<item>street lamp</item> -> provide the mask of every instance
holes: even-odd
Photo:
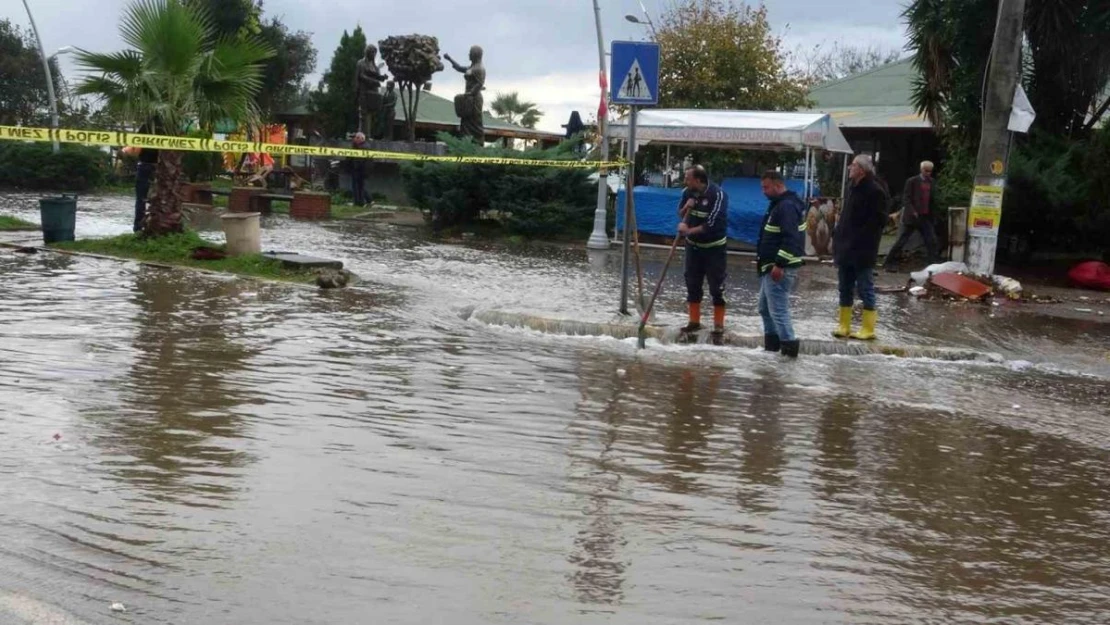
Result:
[[[45,54],[40,36],[32,14],[28,4],[26,0],[22,0],[27,12],[43,63],[47,86],[47,91],[52,117],[52,127],[56,130],[59,124],[58,112],[52,77],[49,64],[49,59]],[[59,145],[56,137],[53,141],[53,153],[59,153]]]
[[[647,21],[645,22],[634,15],[629,14],[625,16],[626,20],[632,23],[649,27],[653,35],[653,39],[658,40],[657,32],[653,22],[650,16],[642,2],[640,2],[640,6]]]

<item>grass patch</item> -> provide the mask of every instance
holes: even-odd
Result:
[[[13,231],[36,230],[40,229],[38,225],[9,215],[0,215],[0,231]]]
[[[187,267],[192,267],[240,275],[299,282],[311,282],[315,277],[314,273],[287,269],[278,261],[265,258],[258,254],[227,258],[218,260],[194,260],[191,253],[198,247],[208,247],[222,250],[224,246],[211,244],[194,232],[188,231],[183,233],[154,238],[145,238],[135,234],[126,234],[110,238],[86,239],[70,242],[55,243],[50,246],[62,250],[87,253]]]

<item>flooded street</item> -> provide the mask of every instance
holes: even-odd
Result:
[[[883,340],[910,345],[968,346],[1000,356],[1000,362],[949,363],[881,357],[811,357],[792,362],[754,350],[657,345],[638,352],[635,340],[556,336],[484,325],[464,318],[475,307],[598,321],[612,321],[619,287],[617,251],[589,258],[583,249],[453,246],[428,242],[415,231],[374,224],[310,224],[274,216],[265,225],[263,247],[338,258],[363,279],[357,288],[335,291],[169,271],[114,261],[0,251],[0,623],[145,624],[548,623],[1097,623],[1110,619],[1110,327],[1095,320],[1047,318],[1006,305],[990,310],[881,296]],[[828,336],[836,303],[827,270],[803,270],[797,305],[800,338]],[[127,198],[81,198],[77,236],[127,232]],[[730,325],[757,334],[754,270],[739,257],[730,268]],[[682,321],[681,267],[672,269],[658,321]],[[34,197],[0,197],[4,211],[37,220]],[[644,257],[651,285],[664,255]]]

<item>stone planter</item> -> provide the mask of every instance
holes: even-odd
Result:
[[[183,203],[198,204],[212,204],[211,188],[211,184],[204,182],[187,182],[181,184],[181,195]]]
[[[330,194],[314,192],[295,192],[290,205],[290,215],[293,219],[314,220],[330,219],[330,210],[331,198]]]
[[[232,213],[243,213],[252,212],[252,198],[256,195],[266,193],[266,189],[254,187],[234,187],[231,191],[228,204],[228,211]]]
[[[238,256],[250,254],[257,254],[261,252],[260,235],[260,214],[243,212],[235,213],[230,212],[221,216],[222,225],[227,241],[226,247],[228,256]]]

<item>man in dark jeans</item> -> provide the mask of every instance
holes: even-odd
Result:
[[[142,230],[145,221],[147,197],[153,179],[158,157],[158,150],[143,148],[139,151],[136,178],[136,198],[133,231],[138,232]]]
[[[838,338],[851,338],[870,341],[876,338],[875,331],[877,315],[873,273],[887,215],[887,194],[877,181],[873,161],[869,155],[859,155],[850,163],[849,174],[851,182],[842,209],[835,225],[833,240],[834,259],[838,269],[839,303],[839,324],[833,335]],[[859,332],[850,332],[854,297],[857,292],[863,303],[863,320]]]
[[[126,155],[131,156],[137,154],[138,160],[136,172],[135,192],[136,194],[133,227],[133,232],[140,232],[143,228],[145,219],[147,198],[154,175],[155,168],[158,160],[158,150],[145,148],[126,147],[122,152]],[[150,134],[150,127],[145,125],[139,128],[139,134]]]
[[[920,232],[926,248],[927,257],[926,261],[929,265],[938,259],[938,245],[933,223],[936,203],[935,182],[932,176],[934,167],[931,161],[923,161],[920,165],[920,175],[909,178],[905,183],[903,197],[903,206],[899,237],[887,255],[883,265],[885,270],[893,272],[904,247],[915,232]]]
[[[354,204],[361,207],[366,205],[366,199],[365,184],[367,165],[367,159],[363,158],[349,158],[352,186],[352,192]],[[365,133],[357,132],[353,139],[352,148],[358,150],[367,149]]]

